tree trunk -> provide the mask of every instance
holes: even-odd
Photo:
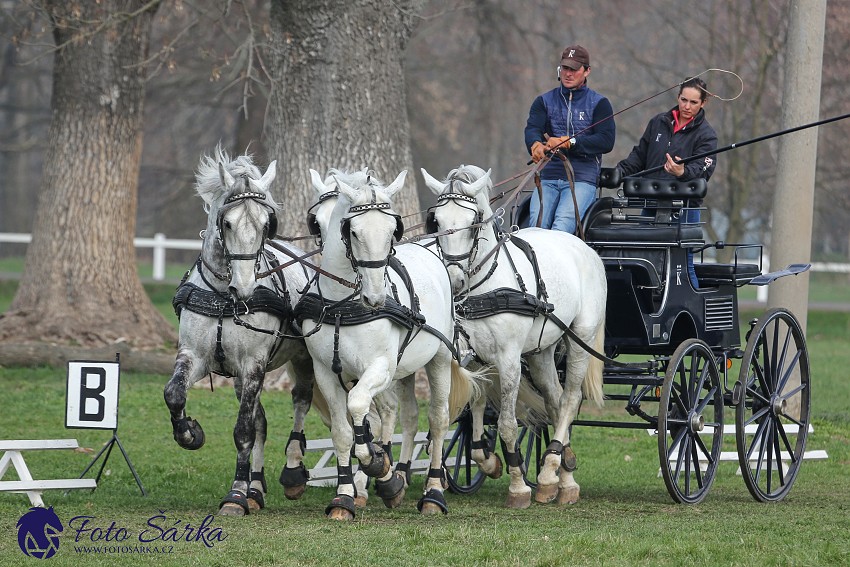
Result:
[[[43,7],[51,18],[56,45],[53,78],[52,117],[42,183],[24,273],[10,310],[0,318],[0,340],[8,343],[33,341],[96,347],[125,343],[135,349],[171,347],[176,336],[172,327],[153,307],[138,278],[134,245],[137,186],[141,149],[145,67],[151,23],[157,3],[134,0],[107,2],[44,0]]]
[[[310,167],[323,175],[329,167],[356,169],[369,166],[385,184],[391,182],[403,168],[409,171],[405,189],[397,195],[394,204],[398,213],[409,214],[418,210],[416,187],[417,172],[413,172],[403,69],[404,53],[421,0],[405,0],[389,3],[378,0],[357,0],[346,2],[327,0],[273,0],[271,8],[271,54],[273,80],[269,118],[265,131],[270,159],[278,159],[277,194],[284,207],[278,234],[305,234],[304,216],[314,197],[310,184]]]

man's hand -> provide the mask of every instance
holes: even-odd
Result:
[[[546,146],[542,142],[537,141],[532,145],[531,150],[532,161],[535,163],[539,163],[543,159],[545,155]]]
[[[566,136],[562,137],[552,137],[548,138],[547,143],[547,149],[550,150],[557,148],[565,151],[569,149],[571,145],[570,141],[570,137]]]

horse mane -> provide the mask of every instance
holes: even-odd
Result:
[[[260,169],[254,164],[252,156],[249,152],[232,159],[227,151],[218,143],[212,155],[203,154],[195,174],[196,181],[195,186],[196,193],[205,200],[204,210],[209,214],[212,202],[219,206],[232,193],[250,190],[247,179],[259,180],[263,177]],[[244,178],[246,188],[241,188],[235,184],[232,190],[222,187],[219,167],[220,163],[224,165],[225,170],[236,179]],[[280,206],[274,199],[270,192],[266,192],[266,203],[276,212],[280,212]]]
[[[488,172],[479,167],[474,165],[465,165],[461,164],[458,168],[451,170],[443,182],[447,185],[449,191],[454,191],[454,181],[459,181],[467,184],[472,183],[478,180]],[[475,196],[478,202],[480,211],[490,211],[491,209],[489,202],[489,193],[493,186],[490,180],[485,191],[481,191]]]
[[[380,179],[378,179],[374,171],[367,168],[352,171],[334,168],[330,168],[325,178],[325,184],[329,186],[332,184],[336,187],[337,181],[341,181],[352,187],[358,188],[366,184],[377,187],[383,187],[384,185]]]

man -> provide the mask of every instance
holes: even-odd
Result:
[[[597,181],[602,161],[602,154],[610,152],[614,146],[616,132],[612,107],[609,100],[587,86],[587,78],[591,71],[589,52],[581,45],[572,45],[564,49],[558,69],[558,87],[537,97],[531,106],[525,130],[525,142],[534,162],[539,162],[547,153],[556,149],[565,155],[573,169],[575,182],[575,205],[565,165],[556,153],[541,172],[542,204],[537,191],[533,191],[530,203],[530,225],[535,227],[542,208],[542,220],[539,226],[574,233],[577,225],[576,204],[578,209],[578,222],[595,198]]]

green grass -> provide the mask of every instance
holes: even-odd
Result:
[[[234,470],[232,428],[237,406],[232,389],[191,390],[187,411],[204,426],[208,443],[198,451],[185,451],[174,444],[161,390],[168,377],[127,373],[122,376],[118,434],[149,495],[143,498],[118,448],[112,452],[97,491],[45,491],[44,498],[66,524],[58,554],[50,560],[52,565],[114,565],[140,561],[143,565],[361,565],[368,562],[385,565],[837,565],[850,563],[850,490],[850,428],[847,333],[850,315],[843,313],[810,313],[808,342],[812,361],[812,420],[814,427],[807,449],[826,449],[828,460],[804,462],[793,490],[782,503],[766,505],[753,502],[733,463],[722,463],[706,501],[693,507],[673,504],[658,473],[657,443],[643,430],[578,427],[572,442],[581,464],[576,477],[582,486],[582,500],[574,506],[536,505],[520,511],[503,508],[508,480],[487,480],[479,492],[468,496],[448,495],[449,516],[422,518],[415,509],[423,478],[416,476],[401,508],[389,511],[376,498],[348,525],[327,521],[322,511],[333,496],[332,488],[310,488],[301,501],[286,501],[276,480],[284,463],[284,444],[292,423],[290,398],[283,392],[267,392],[262,395],[269,423],[266,463],[269,491],[266,510],[242,519],[212,518],[227,538],[210,549],[196,542],[173,541],[173,554],[101,555],[74,552],[70,517],[88,515],[104,530],[113,522],[136,537],[151,516],[166,515],[157,525],[195,526],[217,510],[219,499],[227,492]],[[66,369],[0,368],[6,403],[0,415],[0,438],[77,438],[82,446],[97,452],[111,437],[108,431],[64,429]],[[0,565],[17,565],[27,561],[17,547],[15,523],[30,507],[25,495],[0,493]],[[79,476],[94,455],[67,451],[40,451],[25,456],[35,478],[69,478]],[[327,430],[313,417],[306,428],[309,438],[327,437]],[[605,415],[623,416],[622,409],[609,403]],[[734,441],[724,439],[724,450],[734,450]]]
[[[353,522],[341,525],[326,520],[322,511],[333,496],[333,488],[310,488],[301,501],[286,501],[277,479],[284,462],[284,444],[292,423],[290,396],[277,391],[262,394],[270,427],[265,461],[269,492],[265,511],[240,519],[214,517],[211,523],[228,537],[210,549],[197,542],[170,542],[173,553],[113,554],[75,553],[70,517],[87,515],[104,530],[113,522],[136,538],[151,517],[164,515],[157,525],[173,526],[182,534],[187,523],[196,526],[216,511],[233,478],[234,462],[232,429],[237,407],[232,389],[191,390],[187,412],[203,424],[208,443],[199,451],[183,451],[174,442],[161,390],[169,377],[127,373],[122,376],[118,434],[149,495],[142,496],[118,448],[111,453],[97,491],[45,491],[44,502],[53,506],[66,527],[53,565],[111,565],[140,562],[145,565],[365,565],[610,565],[850,565],[850,490],[850,381],[845,370],[850,366],[850,313],[809,312],[807,337],[812,364],[812,421],[815,430],[806,449],[826,449],[829,460],[804,462],[793,490],[783,502],[769,506],[753,502],[733,463],[722,463],[707,500],[696,506],[673,505],[658,472],[657,441],[643,430],[578,427],[572,442],[581,463],[576,478],[582,486],[582,500],[574,506],[536,505],[521,511],[503,508],[508,480],[487,480],[479,492],[470,496],[447,495],[451,514],[437,518],[421,518],[414,505],[422,491],[422,476],[416,476],[401,508],[389,511],[375,497]],[[24,455],[35,478],[72,478],[79,475],[112,434],[108,431],[64,429],[66,369],[0,368],[5,404],[0,416],[0,439],[73,437],[93,452],[41,451]],[[18,549],[16,521],[30,508],[26,495],[0,493],[0,565],[18,565],[28,560]],[[147,284],[146,288],[157,308],[176,323],[170,305],[174,284]],[[8,307],[18,283],[0,280],[0,311]],[[310,438],[328,437],[327,431],[314,415],[306,427]],[[622,407],[609,403],[603,416],[624,417]],[[724,440],[724,451],[734,451],[734,440]],[[742,313],[742,322],[761,312]],[[94,477],[103,457],[87,476]]]

